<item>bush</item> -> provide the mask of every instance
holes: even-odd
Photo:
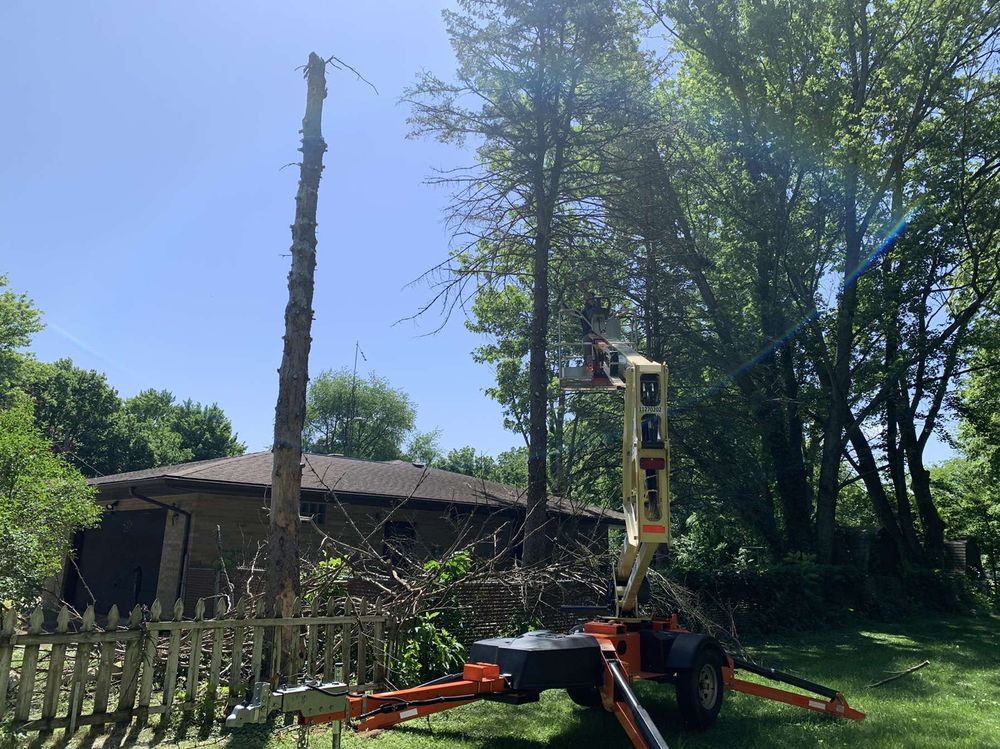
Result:
[[[984,606],[981,595],[963,578],[931,570],[912,570],[899,575],[872,575],[858,567],[839,565],[820,565],[807,555],[795,555],[769,566],[738,570],[731,568],[716,571],[698,570],[664,573],[696,594],[704,614],[716,622],[732,621],[739,633],[746,634],[771,633],[778,631],[800,631],[846,624],[854,616],[860,615],[876,619],[894,619],[926,611],[949,613],[968,612]]]
[[[408,633],[395,665],[394,673],[398,686],[407,687],[416,685],[435,678],[461,670],[465,660],[465,649],[454,634],[437,622],[441,612],[435,611],[422,614],[415,620],[411,629]]]

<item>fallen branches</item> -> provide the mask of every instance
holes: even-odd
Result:
[[[901,672],[895,672],[892,676],[869,685],[867,686],[870,688],[876,687],[890,682],[912,673],[930,665],[929,659],[924,661]]]

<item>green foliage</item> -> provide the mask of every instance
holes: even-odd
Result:
[[[37,593],[43,581],[58,572],[70,548],[73,532],[95,525],[100,517],[100,509],[92,500],[95,491],[87,486],[84,477],[60,456],[52,453],[50,442],[34,424],[31,406],[22,396],[9,408],[0,410],[0,550],[0,600],[8,599],[27,600]]]
[[[26,295],[16,293],[7,288],[8,280],[6,276],[0,274],[0,406],[9,395],[10,388],[15,378],[17,370],[23,358],[16,350],[29,346],[32,334],[42,329],[41,313]]]
[[[401,458],[406,437],[413,429],[416,416],[415,409],[406,392],[394,388],[384,379],[372,373],[367,378],[354,376],[350,370],[326,370],[311,381],[308,387],[306,421],[304,435],[306,449],[313,452],[335,454],[372,460],[391,460]],[[434,440],[422,439],[417,446],[424,451],[433,445]]]
[[[997,481],[998,474],[988,458],[982,456],[974,458],[955,457],[932,469],[932,480],[942,515],[953,538],[969,538],[978,546],[984,556],[984,579],[980,582],[992,589],[996,604],[1000,608],[1000,486]],[[970,570],[971,575],[979,574],[974,570]]]
[[[134,418],[150,437],[149,442],[151,446],[163,445],[161,455],[153,465],[175,462],[195,461],[244,454],[246,447],[233,431],[231,422],[217,404],[205,405],[195,402],[190,399],[177,403],[174,395],[167,390],[159,391],[150,389],[124,401],[124,408],[128,416]]]
[[[441,459],[442,454],[439,442],[441,433],[439,429],[435,429],[428,432],[416,432],[410,437],[402,459],[412,462],[430,465]]]
[[[456,552],[443,560],[428,560],[423,565],[423,570],[433,576],[435,588],[442,588],[465,577],[472,570],[473,554],[468,548]]]
[[[414,622],[397,657],[393,673],[396,683],[402,687],[413,686],[444,675],[460,671],[464,662],[465,650],[456,637],[438,621],[441,615],[440,611],[431,611],[420,615]]]
[[[25,361],[17,384],[34,400],[36,421],[50,439],[55,450],[65,455],[88,475],[101,475],[209,458],[242,454],[245,448],[233,432],[231,423],[217,405],[205,406],[188,400],[178,405],[170,391],[147,390],[123,401],[102,373],[77,367],[67,358],[51,363]]]
[[[343,584],[344,580],[353,574],[348,558],[340,556],[332,556],[326,551],[324,558],[316,562],[315,569],[304,576],[312,579],[302,586],[304,590],[303,598],[310,606],[316,602],[326,602],[329,598],[342,596],[347,592]]]

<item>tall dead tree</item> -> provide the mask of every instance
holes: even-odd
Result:
[[[279,390],[275,413],[271,504],[266,577],[266,594],[276,614],[290,617],[294,600],[300,593],[299,551],[298,538],[302,465],[302,438],[305,415],[316,255],[316,220],[318,192],[326,147],[321,126],[323,101],[326,96],[325,61],[312,52],[305,70],[307,85],[306,109],[302,127],[300,178],[296,201],[295,221],[292,227],[291,268],[288,278],[289,297],[285,312],[285,329],[282,361],[279,371]],[[288,665],[288,657],[281,660]]]

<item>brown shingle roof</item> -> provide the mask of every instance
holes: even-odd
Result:
[[[497,507],[506,506],[525,507],[525,492],[513,487],[435,468],[427,468],[404,461],[380,462],[317,454],[305,454],[301,489],[306,490],[400,498],[412,498],[452,504],[467,504]],[[270,450],[234,457],[213,459],[118,474],[91,479],[90,484],[109,490],[112,486],[135,485],[167,479],[195,482],[214,482],[232,487],[269,488],[271,480],[272,456]],[[550,496],[549,508],[564,514],[606,519],[618,523],[624,519],[620,512]]]

